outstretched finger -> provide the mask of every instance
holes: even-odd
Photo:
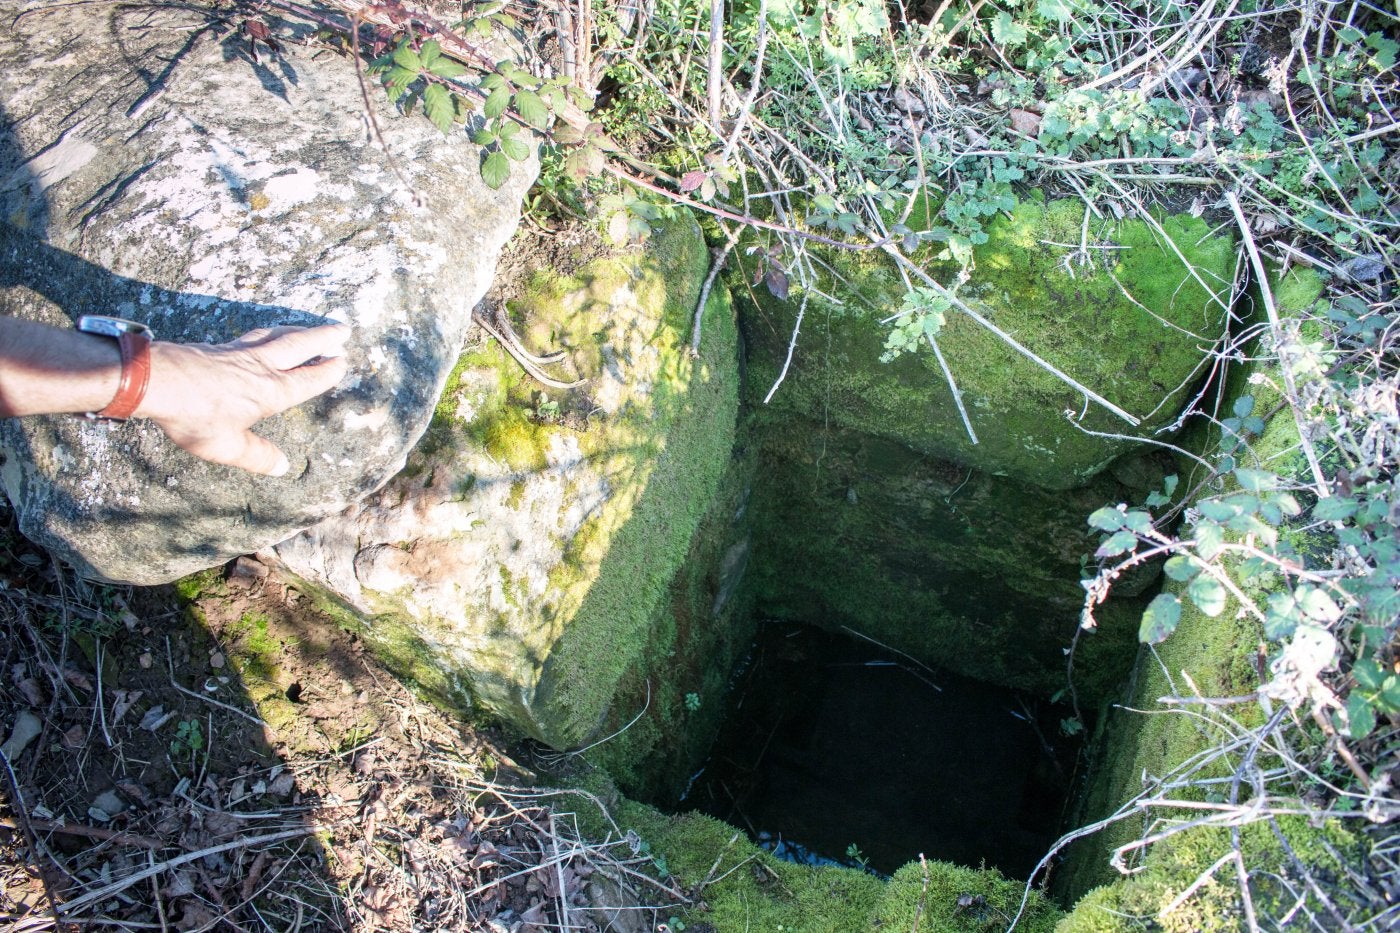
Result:
[[[178,444],[190,453],[208,461],[238,468],[252,473],[277,477],[285,476],[290,470],[290,462],[284,453],[273,443],[247,430],[211,436],[205,436]]]
[[[325,392],[337,385],[347,373],[348,363],[344,357],[328,357],[315,362],[285,370],[280,375],[279,412]]]
[[[336,324],[284,332],[258,345],[254,350],[267,365],[278,370],[291,370],[319,357],[338,357],[343,354],[345,344],[352,331],[347,325]]]

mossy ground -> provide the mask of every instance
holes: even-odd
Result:
[[[816,251],[831,270],[817,285],[836,302],[811,294],[794,363],[772,404],[816,420],[874,433],[979,469],[1058,489],[1078,486],[1131,446],[1129,441],[1092,437],[1073,423],[1098,432],[1147,433],[1172,421],[1203,372],[1208,348],[1222,332],[1226,311],[1212,296],[1228,296],[1235,254],[1229,236],[1213,236],[1205,221],[1183,216],[1160,217],[1161,234],[1142,221],[1089,222],[1085,253],[1077,253],[1084,235],[1085,207],[1078,201],[1039,202],[1030,198],[989,224],[990,241],[976,250],[974,277],[960,294],[1040,356],[1144,421],[1136,431],[1015,351],[964,314],[951,311],[939,339],[981,442],[970,443],[937,361],[925,350],[881,363],[888,325],[879,323],[899,310],[906,285],[891,262],[877,252]],[[761,398],[775,379],[787,349],[798,303],[777,301],[762,288],[750,287],[753,260],[742,257],[730,281],[745,308],[745,331],[752,347],[750,390]],[[953,269],[930,263],[930,273],[951,282]]]

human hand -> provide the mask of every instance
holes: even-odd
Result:
[[[201,459],[275,477],[285,476],[291,468],[287,456],[275,445],[249,430],[253,424],[327,391],[343,379],[348,365],[341,354],[352,329],[339,324],[311,328],[285,327],[255,330],[221,346],[157,342],[151,345],[151,377],[145,397],[133,416],[152,419],[176,445]]]

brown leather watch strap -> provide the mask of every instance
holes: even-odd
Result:
[[[127,331],[117,337],[121,358],[121,374],[117,393],[111,402],[96,415],[101,418],[124,420],[131,417],[144,398],[149,384],[151,370],[150,351],[151,340],[146,334]]]

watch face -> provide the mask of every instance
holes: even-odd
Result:
[[[86,315],[79,318],[76,326],[79,331],[117,338],[123,333],[132,333],[142,335],[150,339],[154,339],[153,332],[146,325],[128,320],[105,316],[95,315]]]

